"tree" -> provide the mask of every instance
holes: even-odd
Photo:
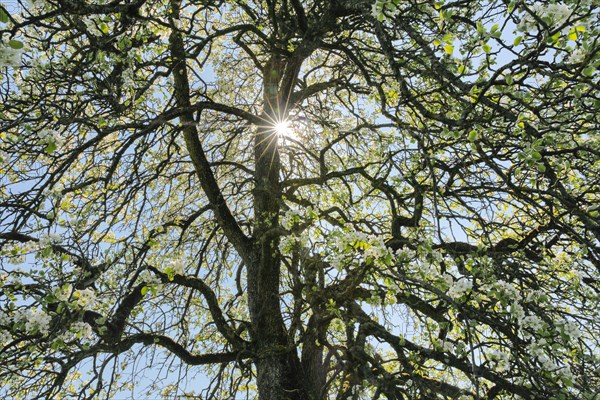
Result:
[[[593,399],[600,390],[600,183],[599,12],[591,0],[548,4],[525,1],[271,0],[112,0],[34,0],[17,13],[0,7],[0,58],[4,71],[0,125],[0,299],[0,393],[9,398],[110,398],[133,388],[132,375],[140,371],[155,380],[143,391],[149,395],[273,399]]]

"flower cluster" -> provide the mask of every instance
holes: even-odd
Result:
[[[385,21],[399,14],[400,10],[398,6],[397,1],[391,0],[377,0],[373,3],[372,8],[371,15],[375,18],[381,22]]]
[[[90,309],[94,307],[96,300],[95,292],[91,289],[84,289],[82,290],[76,290],[73,294],[73,298],[75,299],[75,303],[79,308],[84,309]]]
[[[2,329],[0,329],[0,347],[4,345],[9,342],[12,338],[12,337],[9,332]]]
[[[10,321],[10,316],[1,310],[0,311],[0,325],[7,325]]]
[[[454,354],[455,350],[455,347],[451,342],[447,341],[443,341],[439,339],[435,338],[431,341],[433,345],[436,350],[451,354]]]
[[[49,129],[43,129],[37,133],[38,138],[40,144],[46,146],[46,152],[51,153],[59,147],[65,143],[63,139],[58,132],[47,130]]]
[[[511,284],[503,280],[499,280],[494,283],[493,287],[507,299],[513,301],[521,301],[522,297],[518,290]]]
[[[71,284],[67,284],[56,288],[52,292],[53,296],[58,300],[64,302],[72,302],[71,304],[80,309],[90,309],[94,307],[96,302],[96,297],[95,293],[92,289],[88,289],[74,290]]]
[[[551,372],[560,378],[564,382],[571,382],[576,378],[568,365],[559,365],[553,360],[550,357],[544,350],[548,345],[547,341],[544,339],[537,340],[528,345],[528,350],[532,357],[537,360],[542,369],[545,371]]]
[[[185,264],[183,260],[179,258],[178,259],[174,259],[170,260],[167,262],[164,270],[169,276],[180,275],[184,275],[185,273]]]
[[[493,350],[489,355],[490,360],[493,367],[496,371],[500,372],[504,372],[508,370],[510,366],[509,360],[510,356],[509,354],[498,350]]]
[[[54,289],[53,291],[53,295],[60,301],[65,301],[65,302],[70,300],[73,293],[73,289],[72,285],[68,284],[66,284],[62,286]]]
[[[538,361],[544,370],[550,371],[555,369],[556,367],[554,363],[548,356],[544,351],[544,346],[548,345],[545,339],[540,339],[539,341],[535,341],[528,346],[528,350],[531,355]]]
[[[159,291],[162,287],[163,284],[161,280],[158,276],[151,272],[147,270],[145,270],[140,274],[139,279],[142,282],[149,288],[154,292]]]
[[[472,281],[471,281],[466,278],[462,277],[455,281],[451,279],[445,279],[448,284],[449,282],[449,287],[447,293],[450,297],[456,300],[460,298],[470,290],[472,289],[473,285]],[[443,277],[446,278],[446,276]]]
[[[5,344],[10,341],[12,337],[11,336],[9,332],[5,330],[0,328],[0,347],[1,347]],[[0,326],[7,326],[10,322],[11,318],[4,312],[0,310]]]
[[[82,21],[85,25],[89,33],[96,36],[101,36],[108,32],[108,28],[106,24],[101,21],[97,19],[94,19],[87,17],[83,18],[82,17]]]
[[[575,376],[568,365],[559,365],[553,360],[549,356],[544,349],[548,347],[548,342],[544,339],[540,339],[527,346],[527,349],[531,355],[540,365],[543,370],[553,373],[565,383],[573,382],[575,380]]]
[[[283,254],[290,254],[293,248],[298,245],[302,246],[306,246],[308,242],[308,235],[297,236],[299,235],[288,235],[284,236],[280,239],[279,246],[279,251]]]
[[[75,334],[76,337],[83,339],[88,339],[92,337],[92,335],[93,331],[91,326],[87,323],[83,322],[76,322],[72,324],[71,323],[70,331]]]
[[[386,247],[385,243],[382,237],[353,230],[348,231],[340,232],[339,231],[332,235],[333,240],[333,244],[336,250],[336,255],[332,258],[331,263],[336,269],[341,269],[344,262],[348,260],[348,256],[361,262],[364,261],[368,263],[377,262],[382,262],[389,266],[395,259],[395,255],[390,249]]]
[[[294,225],[302,221],[302,217],[297,210],[289,209],[282,215],[281,220],[281,226],[285,229],[290,230]],[[310,206],[305,209],[305,218],[316,219],[318,218],[318,212]]]
[[[527,12],[517,26],[517,30],[524,32],[532,29],[536,29],[538,25],[538,19],[540,19],[552,28],[561,26],[568,20],[572,13],[572,10],[566,5],[561,3],[557,4],[549,4],[540,2],[534,4],[529,7],[530,12]]]
[[[520,319],[519,322],[521,328],[525,329],[529,328],[536,332],[544,328],[545,326],[544,322],[537,316],[533,315],[529,315]]]
[[[0,43],[0,67],[13,66],[11,67],[19,66],[21,62],[22,49],[15,49],[9,46],[6,46]]]
[[[568,321],[560,321],[556,323],[556,324],[560,330],[561,334],[567,337],[573,341],[578,340],[581,336],[581,332],[578,325],[576,323]]]
[[[25,331],[30,334],[39,333],[43,335],[48,335],[51,319],[52,318],[42,310],[39,310],[36,308],[26,310],[20,310],[14,315],[13,320],[16,323],[24,323]]]
[[[47,234],[40,237],[38,244],[40,249],[46,248],[60,243],[62,239],[61,235],[57,234]]]
[[[569,63],[575,64],[583,62],[587,55],[587,54],[584,48],[579,47],[575,49],[571,52],[571,53],[566,61]]]

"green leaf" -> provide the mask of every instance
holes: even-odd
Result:
[[[473,141],[477,140],[478,136],[477,132],[475,130],[471,130],[469,134],[468,139],[471,142],[475,142]]]
[[[444,46],[444,49],[447,54],[451,55],[453,54],[454,46],[452,45],[448,45]]]
[[[0,9],[0,22],[5,23],[7,23],[9,20],[8,14],[2,9]]]
[[[124,50],[128,49],[131,45],[131,39],[129,39],[129,38],[125,36],[119,40],[118,45],[119,49]]]
[[[523,38],[522,36],[516,36],[513,42],[514,47],[515,46],[517,46],[522,42]]]
[[[107,23],[101,22],[98,27],[102,33],[107,34],[109,30],[107,25],[105,24]]]
[[[592,66],[589,66],[582,71],[582,72],[585,77],[591,77],[595,70],[596,69]]]
[[[555,43],[556,42],[560,39],[561,33],[562,32],[558,32],[548,38],[547,41],[547,42],[551,43]]]
[[[477,21],[477,32],[481,35],[484,31],[483,24],[479,21]]]
[[[442,19],[446,20],[451,19],[454,14],[454,11],[450,10],[445,10],[441,12],[442,18]]]
[[[576,30],[572,29],[569,31],[568,38],[569,40],[576,41],[578,37],[577,32]]]
[[[17,40],[10,40],[8,43],[9,46],[14,49],[22,49],[23,47],[23,43]]]
[[[546,171],[546,169],[545,165],[539,163],[537,164],[536,165],[536,166],[539,172],[543,172],[542,173]]]
[[[64,343],[60,340],[54,340],[51,345],[51,349],[55,351],[60,349],[63,344]]]
[[[52,154],[57,148],[57,146],[55,142],[53,141],[49,141],[51,142],[48,142],[46,147],[45,150],[48,154]]]
[[[147,294],[149,290],[148,286],[144,286],[141,290],[142,297],[143,296]]]
[[[486,53],[490,53],[492,49],[491,50],[491,46],[486,43],[482,46],[484,52]]]

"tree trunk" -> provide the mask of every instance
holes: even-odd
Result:
[[[264,74],[264,114],[265,126],[259,127],[255,139],[255,180],[254,203],[255,220],[254,227],[254,261],[247,269],[248,298],[252,328],[252,337],[256,354],[257,383],[260,400],[300,400],[308,399],[304,385],[303,374],[297,352],[292,342],[288,337],[280,307],[279,286],[281,260],[278,250],[279,236],[274,233],[274,228],[278,227],[278,215],[280,210],[281,192],[279,179],[280,165],[277,136],[273,128],[268,126],[268,121],[282,120],[278,89],[281,73],[278,62],[275,58],[267,64]]]

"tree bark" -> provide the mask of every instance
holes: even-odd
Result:
[[[255,159],[255,174],[254,207],[255,219],[253,235],[254,243],[254,259],[247,271],[248,298],[252,328],[252,336],[256,356],[257,384],[260,399],[268,400],[303,400],[308,398],[302,379],[303,373],[294,343],[288,338],[280,306],[279,287],[281,260],[278,250],[279,236],[273,233],[278,226],[278,215],[280,210],[281,190],[279,178],[280,166],[277,135],[271,124],[286,118],[280,99],[279,84],[282,74],[281,62],[274,56],[266,65],[264,73],[264,97],[263,126],[258,127],[254,143]]]

